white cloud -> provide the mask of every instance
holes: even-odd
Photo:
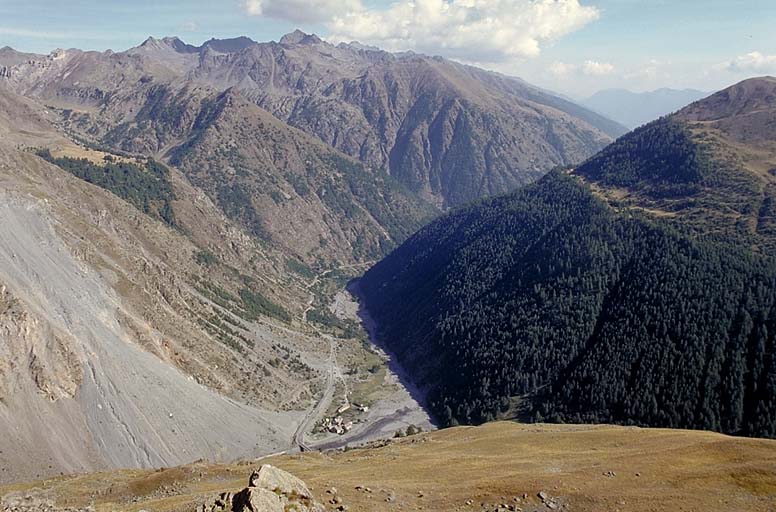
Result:
[[[252,16],[265,16],[300,23],[310,23],[329,22],[336,16],[341,16],[355,10],[364,10],[360,0],[243,0],[243,8],[246,13]]]
[[[610,63],[591,60],[586,60],[580,65],[558,62],[553,63],[549,68],[551,73],[559,77],[575,74],[577,75],[600,76],[612,74],[615,70],[615,66]]]
[[[565,76],[576,72],[578,68],[574,65],[561,62],[555,62],[549,66],[550,72],[557,76]]]
[[[494,63],[539,55],[541,44],[555,40],[586,25],[599,17],[597,8],[581,5],[578,0],[399,0],[385,9],[356,9],[334,16],[329,25],[332,35],[328,38],[334,41],[358,41],[377,45],[390,50],[415,50],[425,53],[438,54],[469,61]]]
[[[438,54],[470,62],[497,63],[538,56],[542,45],[556,40],[598,19],[600,13],[597,8],[580,4],[580,0],[398,0],[385,7],[366,7],[361,0],[242,0],[245,13],[256,16],[262,15],[303,23],[323,23],[329,30],[331,42],[354,41],[371,44],[393,51],[412,50],[432,54]]]
[[[581,70],[583,74],[591,76],[598,76],[607,75],[613,73],[615,69],[613,65],[606,62],[602,62],[587,60],[581,65]]]
[[[776,72],[776,55],[765,55],[757,51],[752,52],[738,57],[734,59],[716,66],[717,69],[724,69],[733,72],[756,72],[760,73]]]

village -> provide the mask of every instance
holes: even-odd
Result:
[[[369,407],[365,405],[356,403],[352,404],[346,400],[336,411],[334,415],[326,417],[316,425],[316,433],[331,433],[340,435],[344,435],[350,431],[354,425],[354,412],[365,413],[369,411]]]

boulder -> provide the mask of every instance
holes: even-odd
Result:
[[[254,471],[249,480],[249,486],[258,487],[265,489],[282,493],[288,495],[297,494],[295,495],[311,498],[312,494],[302,480],[289,473],[270,465],[263,465],[258,471]]]
[[[266,489],[254,487],[249,487],[234,495],[231,511],[273,512],[284,512],[287,501],[283,500],[282,496]]]
[[[270,465],[264,465],[249,476],[248,487],[233,495],[227,492],[221,494],[209,502],[203,504],[198,510],[202,512],[284,512],[291,510],[298,512],[324,512],[325,508],[314,500],[312,494],[304,482],[291,474]]]

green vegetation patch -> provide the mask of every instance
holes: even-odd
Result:
[[[196,262],[201,265],[209,267],[218,264],[219,260],[217,256],[212,252],[208,250],[201,250],[196,252],[194,256]]]
[[[307,265],[301,261],[293,258],[288,258],[285,263],[287,270],[288,270],[304,278],[309,279],[313,279],[315,276],[315,272]]]
[[[266,316],[276,318],[285,322],[291,322],[291,316],[286,309],[265,297],[260,291],[249,288],[242,288],[238,293],[238,297],[213,283],[202,280],[196,287],[197,291],[219,306],[248,321],[256,320],[261,316]]]
[[[242,307],[244,311],[244,317],[249,320],[253,320],[262,315],[276,318],[288,323],[291,319],[290,314],[281,306],[273,302],[257,291],[246,288],[242,288],[239,292],[240,297],[242,301]]]
[[[131,204],[146,214],[161,220],[170,226],[176,226],[172,203],[175,198],[168,167],[150,158],[142,164],[140,160],[136,163],[116,161],[108,155],[102,165],[83,158],[79,159],[67,157],[55,158],[47,148],[37,151],[38,156],[87,182],[109,191]]]

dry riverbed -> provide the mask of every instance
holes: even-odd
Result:
[[[327,449],[360,445],[371,441],[393,437],[398,431],[405,432],[411,425],[426,431],[435,429],[433,422],[418,400],[420,393],[408,387],[409,380],[401,373],[401,369],[393,358],[378,345],[375,339],[375,326],[367,311],[361,306],[349,290],[340,290],[334,297],[330,306],[331,312],[342,320],[352,320],[360,322],[369,335],[371,343],[368,349],[379,364],[374,366],[368,379],[360,381],[349,379],[340,396],[335,401],[328,414],[336,415],[340,405],[347,403],[352,407],[343,414],[354,423],[353,429],[343,435],[319,434],[308,439],[309,444],[316,449]],[[356,405],[367,405],[368,411],[359,411]]]

